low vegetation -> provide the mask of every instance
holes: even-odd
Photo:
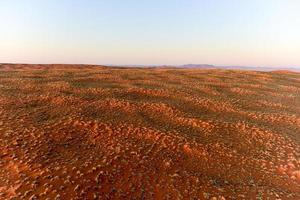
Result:
[[[0,71],[0,199],[166,199],[300,199],[300,74],[285,71],[265,72],[212,69],[134,68],[112,68],[101,66],[61,65],[16,65],[2,64]]]

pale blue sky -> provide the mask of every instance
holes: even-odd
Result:
[[[283,66],[287,67],[300,66],[300,0],[295,0],[0,0],[0,62],[45,63],[81,63],[104,64],[170,64],[203,63],[219,65],[273,66]]]

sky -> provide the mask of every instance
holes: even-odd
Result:
[[[1,0],[0,5],[0,63],[65,63],[127,65],[177,65],[195,63],[234,66],[292,67],[300,67],[300,0],[125,0]]]

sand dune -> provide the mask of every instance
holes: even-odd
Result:
[[[214,69],[134,68],[114,68],[102,66],[66,65],[18,65],[2,64],[0,71],[0,199],[147,199],[300,199],[300,73],[280,71],[274,72],[241,71]]]

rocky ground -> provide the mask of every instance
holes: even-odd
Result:
[[[178,69],[166,68],[113,68],[97,66],[35,65],[4,65],[0,66],[0,199],[175,199],[210,199],[214,200],[241,199],[300,199],[300,74],[289,72],[258,72],[250,71]]]

